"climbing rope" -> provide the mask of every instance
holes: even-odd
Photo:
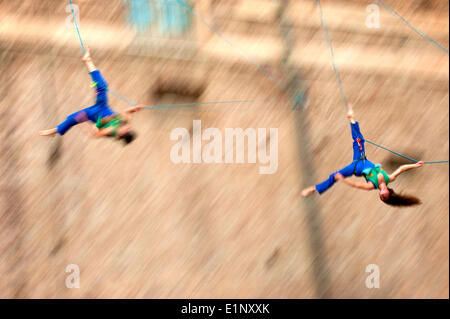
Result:
[[[263,103],[277,101],[274,99],[269,99],[267,100],[236,100],[226,101],[206,102],[194,102],[190,103],[174,104],[163,105],[149,106],[145,106],[144,109],[155,109],[164,108],[177,107],[196,106],[201,105],[222,104],[243,103]]]
[[[78,24],[74,11],[73,7],[72,2],[73,1],[69,0],[69,2],[71,9],[72,14],[74,21],[74,22],[78,36],[81,46],[83,54],[84,56],[85,52],[85,49],[81,36],[79,29]]]
[[[220,104],[243,103],[253,103],[258,102],[265,103],[274,101],[274,99],[268,99],[264,100],[240,100],[230,101],[208,102],[199,102],[180,104],[161,105],[155,106],[147,106],[143,109],[152,109],[174,107],[189,106],[193,106],[207,104]],[[72,0],[69,0],[69,2],[76,30],[83,54],[83,56],[86,52],[79,28],[76,17],[73,7]],[[109,88],[108,89],[109,92],[124,102],[132,106],[137,106],[138,104],[130,100]]]
[[[325,33],[326,38],[328,45],[330,49],[331,57],[333,68],[335,72],[339,86],[341,97],[343,101],[346,108],[347,110],[348,108],[348,104],[345,93],[343,88],[343,84],[341,78],[339,70],[335,61],[334,49],[332,45],[327,26],[326,25],[325,20],[323,16],[323,12],[320,0],[316,0],[319,10],[321,22],[322,27]]]
[[[247,56],[241,49],[237,47],[221,33],[209,24],[195,11],[188,6],[186,4],[183,0],[176,0],[176,1],[198,19],[206,26],[226,42],[232,47],[239,51],[242,56],[273,82],[280,88],[290,97],[284,89],[279,86],[277,82],[272,79],[261,67]],[[342,99],[347,109],[348,109],[348,104],[339,70],[335,61],[334,51],[326,24],[323,16],[323,12],[320,0],[315,0],[319,8],[321,21],[331,53],[333,66],[338,82]],[[393,10],[384,4],[382,1],[376,0],[381,5],[395,15],[401,18],[404,23],[405,23],[420,35],[442,49],[448,54],[448,51],[443,48],[435,41],[419,30]],[[369,143],[385,150],[414,162],[418,162],[418,161],[394,151],[367,140],[365,140]],[[437,161],[435,162],[426,162],[426,164],[447,163],[449,161]]]
[[[339,86],[342,99],[346,108],[348,109],[348,105],[340,74],[339,70],[336,63],[335,58],[333,46],[330,38],[328,29],[326,25],[320,0],[316,0],[317,5],[319,9],[320,16],[322,27],[324,31],[330,51],[332,64],[336,75]],[[413,162],[419,162],[414,159],[392,150],[377,144],[368,140],[365,141],[375,146],[390,152],[396,155],[404,158],[409,160]],[[422,32],[413,26],[403,18],[401,19],[408,24],[412,28],[426,39],[431,41],[434,45],[438,43],[427,36]],[[449,163],[448,159],[447,161],[441,161],[425,162],[425,164]],[[398,16],[400,15],[385,5],[381,1],[375,0],[381,4],[392,12],[393,12]],[[449,53],[444,48],[444,52]]]
[[[72,14],[74,20],[74,24],[77,32],[78,37],[81,47],[83,54],[83,56],[86,52],[84,44],[82,39],[77,20],[73,7],[72,0],[69,0],[69,2]],[[132,106],[136,106],[137,104],[129,100],[117,93],[111,89],[108,89],[111,93],[126,103]]]
[[[407,156],[403,155],[399,153],[384,147],[373,142],[366,140],[365,141],[375,146],[390,152],[404,158],[409,160],[413,162],[418,162],[418,160],[416,160]],[[427,164],[434,164],[445,163],[449,163],[448,159],[447,161],[440,161],[426,162],[423,163]]]
[[[290,98],[291,100],[296,101],[296,98],[291,96],[282,85],[264,70],[262,66],[252,60],[243,50],[238,47],[231,41],[199,15],[198,13],[185,3],[184,0],[176,0],[177,3],[184,8],[203,23],[207,27],[224,41],[230,46],[234,49],[239,52],[240,55],[244,58],[266,77],[278,88]]]
[[[187,10],[232,47],[238,50],[243,57],[254,66],[268,78],[279,88],[290,97],[290,95],[260,66],[251,59],[240,49],[235,47],[234,44],[225,37],[218,31],[209,24],[199,15],[193,10],[182,0],[176,0],[179,4]],[[339,70],[336,63],[333,46],[329,34],[323,15],[323,11],[320,0],[316,0],[319,9],[321,22],[330,51],[333,68],[337,78],[342,99],[346,108],[348,109],[348,104]],[[380,0],[374,0],[394,15],[398,17],[407,25],[422,37],[435,45],[448,55],[448,50],[447,50],[434,40],[421,31]],[[242,103],[262,102],[260,100],[241,100],[239,101],[203,102],[153,106],[146,106],[145,109],[153,109],[167,107],[188,106],[208,104]],[[69,1],[77,33],[81,45],[83,56],[85,53],[85,49],[80,32],[71,0]],[[366,140],[369,143],[399,156],[414,162],[418,162],[418,161],[370,141]],[[135,106],[138,104],[132,101],[131,101],[111,89],[109,91],[114,95],[129,105]],[[447,161],[442,161],[424,162],[428,164],[449,163],[448,159]],[[265,103],[270,100],[264,100]]]
[[[385,4],[383,1],[379,0],[373,0],[392,14],[398,18],[405,24],[420,36],[428,41],[437,47],[447,55],[449,55],[449,51],[446,49],[436,41],[417,28],[411,23],[404,18],[394,10]]]

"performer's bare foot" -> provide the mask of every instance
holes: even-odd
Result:
[[[350,123],[354,123],[356,122],[354,116],[353,107],[350,103],[348,106],[347,118],[352,122]]]
[[[39,135],[44,136],[53,136],[57,133],[57,129],[56,128],[52,128],[54,129],[43,130],[39,132]]]
[[[312,187],[309,187],[305,189],[301,192],[301,196],[305,198],[311,195],[316,192],[316,188],[314,186],[310,186]]]
[[[82,57],[82,61],[86,63],[86,62],[90,62],[92,60],[90,55],[90,51],[89,47],[86,47],[86,50],[84,56]]]

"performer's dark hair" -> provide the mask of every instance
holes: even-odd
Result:
[[[396,193],[393,189],[389,188],[388,189],[390,194],[388,198],[385,200],[383,200],[383,202],[389,205],[393,206],[402,207],[406,207],[410,206],[419,205],[422,203],[420,199],[414,196]]]
[[[119,139],[121,139],[124,143],[124,145],[127,145],[134,141],[135,137],[136,139],[136,133],[134,131],[130,131],[126,133],[122,135],[121,135]]]

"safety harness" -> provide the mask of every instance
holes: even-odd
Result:
[[[353,175],[356,175],[357,164],[362,160],[364,165],[366,160],[367,160],[364,149],[361,143],[362,141],[362,139],[361,138],[357,138],[356,141],[358,144],[359,149],[361,153],[361,157],[359,159],[355,160],[354,161],[354,166]]]
[[[378,190],[379,186],[378,175],[380,172],[383,176],[385,180],[386,185],[388,185],[390,181],[389,177],[385,171],[381,169],[381,165],[379,164],[378,164],[374,166],[376,167],[367,168],[362,171],[362,175],[363,175],[367,182],[371,181]],[[362,145],[362,139],[357,137],[356,141],[358,145],[359,149],[361,153],[361,157],[359,159],[355,160],[354,161],[354,169],[353,174],[356,175],[357,164],[361,161],[363,161],[363,167],[365,166],[365,162],[367,159],[364,149]]]

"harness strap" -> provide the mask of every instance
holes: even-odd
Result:
[[[361,143],[362,141],[362,139],[358,137],[356,140],[357,143],[360,151],[361,151],[361,157],[357,160],[354,161],[355,165],[354,166],[353,175],[356,175],[356,171],[357,165],[361,159],[365,164],[365,160],[367,160],[367,158],[365,154],[365,152]]]
[[[361,142],[362,141],[361,138],[357,138],[356,141],[359,147],[360,151],[363,151],[363,148]]]
[[[354,160],[354,166],[353,175],[356,175],[357,164],[362,160],[365,164],[366,159],[367,161],[367,156],[366,158],[365,154],[362,154],[360,158],[356,160]]]

